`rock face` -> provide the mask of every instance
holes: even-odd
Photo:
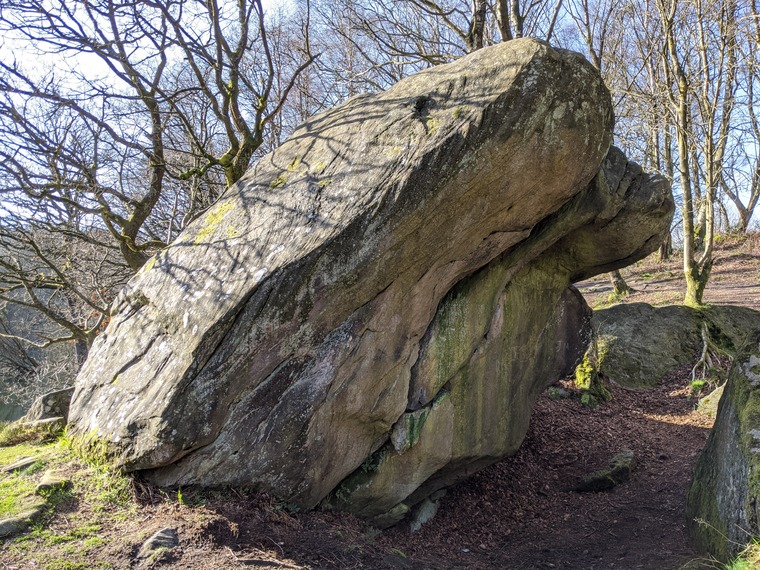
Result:
[[[743,307],[719,306],[698,310],[684,306],[672,306],[654,307],[645,303],[631,303],[614,306],[594,312],[592,323],[596,338],[597,364],[599,372],[618,385],[632,389],[655,387],[668,375],[685,366],[691,366],[697,361],[703,347],[702,326],[706,324],[711,339],[726,347],[729,352],[739,350],[744,344],[746,335],[755,327],[755,311]]]
[[[58,417],[63,417],[65,422],[68,415],[71,398],[74,390],[73,386],[42,395],[35,400],[24,418],[25,421],[34,421]]]
[[[617,305],[594,312],[593,327],[596,334],[597,367],[599,372],[618,385],[633,389],[656,387],[662,379],[684,366],[694,364],[702,347],[699,312],[684,306],[675,306],[654,307],[643,302]]]
[[[698,460],[687,500],[687,512],[690,533],[699,549],[712,555],[722,561],[727,562],[735,556],[755,537],[760,536],[760,313],[748,309],[723,307],[712,309],[721,313],[722,331],[727,331],[726,337],[735,348],[737,356],[718,407],[717,417],[706,446]],[[736,309],[727,314],[726,309]]]
[[[127,470],[142,470],[159,484],[252,485],[307,509],[323,502],[390,524],[431,493],[516,450],[525,433],[532,403],[544,387],[573,366],[585,348],[590,311],[570,283],[632,262],[656,248],[668,228],[674,204],[665,180],[648,176],[609,145],[612,122],[609,96],[596,72],[581,56],[526,39],[483,49],[455,63],[420,73],[377,95],[359,97],[308,121],[282,146],[264,158],[205,215],[141,270],[117,299],[109,328],[97,341],[78,378],[70,412],[71,433],[107,444],[114,461]]]

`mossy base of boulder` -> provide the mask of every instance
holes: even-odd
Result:
[[[733,312],[741,318],[732,318],[728,307],[711,307],[703,313],[724,334],[718,335],[716,330],[709,331],[712,337],[719,340],[725,349],[735,349],[735,358],[717,408],[716,420],[705,447],[697,462],[687,500],[687,515],[690,534],[697,548],[723,562],[728,562],[740,553],[749,542],[760,536],[760,411],[760,382],[754,381],[751,365],[760,355],[760,312],[737,307]]]
[[[612,393],[606,385],[604,380],[599,373],[597,367],[597,356],[596,343],[592,340],[592,345],[585,354],[581,363],[576,367],[574,385],[581,390],[581,400],[582,404],[593,408],[599,404],[608,401],[612,399]]]

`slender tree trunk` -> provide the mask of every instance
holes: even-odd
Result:
[[[519,0],[510,0],[510,20],[512,28],[513,35],[515,38],[519,38],[523,37],[523,23],[524,19],[520,13],[520,5]]]
[[[78,366],[81,367],[86,359],[89,351],[89,345],[85,340],[81,339],[77,339],[75,342],[75,353]]]
[[[668,260],[672,254],[672,240],[671,235],[669,232],[665,239],[660,246],[658,252],[658,258],[660,262]]]
[[[513,36],[510,23],[509,9],[508,0],[498,0],[496,6],[496,18],[502,42],[513,40]]]
[[[619,270],[616,270],[609,273],[608,275],[614,291],[616,295],[621,296],[628,295],[633,292],[632,288],[628,285],[622,276]]]
[[[467,37],[467,50],[469,54],[484,47],[484,35],[487,4],[486,0],[471,0],[472,4],[471,8],[472,12],[470,26]]]

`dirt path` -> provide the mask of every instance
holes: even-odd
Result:
[[[717,245],[714,264],[704,297],[705,303],[747,306],[760,310],[760,234],[752,234],[747,238],[736,237],[723,240]],[[641,261],[621,271],[628,284],[635,290],[635,294],[623,299],[615,299],[615,302],[645,302],[653,305],[678,304],[683,301],[685,286],[681,256],[677,253],[665,262],[658,262],[654,256]],[[612,291],[612,287],[606,275],[601,275],[576,285],[592,307],[597,308],[607,305]]]
[[[613,401],[593,411],[572,400],[554,401],[543,395],[534,412],[528,437],[516,456],[493,466],[451,490],[434,522],[413,536],[398,528],[381,537],[383,544],[406,548],[417,565],[433,568],[476,568],[661,569],[676,568],[698,556],[689,549],[685,528],[685,495],[695,458],[704,445],[712,419],[694,411],[695,398],[690,397],[682,375],[671,378],[664,386],[651,392],[635,393],[613,387]],[[577,493],[573,489],[583,476],[604,467],[613,456],[625,449],[633,450],[639,463],[630,481],[607,493]]]

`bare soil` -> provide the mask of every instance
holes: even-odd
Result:
[[[704,297],[704,301],[711,304],[738,305],[760,309],[760,234],[717,236],[714,263]],[[576,285],[593,308],[599,308],[614,302],[643,302],[655,305],[679,304],[684,300],[685,284],[681,252],[676,251],[667,261],[659,261],[656,254],[622,270],[621,273],[630,287],[634,288],[634,293],[621,299],[614,297],[612,287],[607,275],[601,275]]]
[[[181,496],[135,481],[135,495],[138,505],[133,514],[98,531],[102,541],[89,546],[85,565],[66,564],[66,559],[79,560],[72,552],[41,538],[25,542],[7,541],[0,552],[0,568],[180,568],[193,569],[276,568],[359,568],[642,569],[719,568],[691,550],[686,532],[685,498],[694,462],[705,443],[712,419],[694,409],[697,399],[689,390],[690,368],[674,373],[656,389],[634,393],[611,385],[612,400],[592,410],[580,404],[569,382],[564,382],[569,398],[556,400],[544,393],[535,408],[526,440],[516,455],[487,468],[448,490],[434,519],[413,534],[406,523],[380,533],[350,515],[328,512],[294,513],[270,497],[236,490],[219,491],[183,489]],[[746,305],[760,310],[760,235],[744,239],[723,240],[705,299],[714,303]],[[622,272],[637,291],[624,302],[645,301],[656,305],[680,302],[684,286],[678,255],[667,263],[648,259]],[[633,450],[638,464],[629,481],[605,493],[578,493],[572,489],[584,476],[606,466],[611,457],[624,450]],[[136,558],[141,542],[153,532],[169,525],[179,530],[180,547],[139,563]],[[66,533],[75,520],[83,521],[96,506],[75,501],[63,505],[47,524],[54,533]],[[611,289],[603,278],[583,283],[580,288],[593,306],[605,305]],[[38,561],[61,559],[60,567]]]

